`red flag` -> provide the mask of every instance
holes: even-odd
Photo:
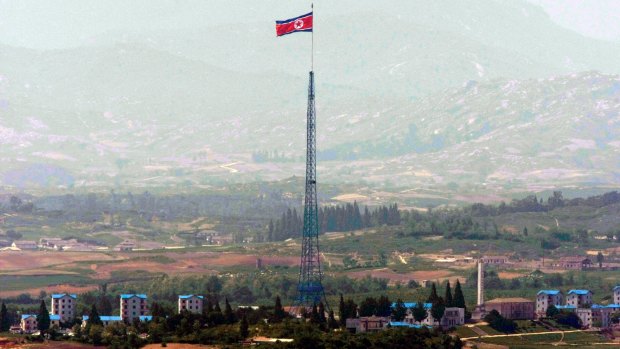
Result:
[[[276,32],[277,36],[281,36],[292,33],[297,32],[312,32],[313,24],[313,12],[310,12],[301,16],[281,21],[276,21]]]

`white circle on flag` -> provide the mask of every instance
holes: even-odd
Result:
[[[301,29],[304,25],[304,23],[302,19],[299,19],[294,22],[294,28],[297,29]]]

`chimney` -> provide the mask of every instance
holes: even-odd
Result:
[[[484,269],[482,260],[478,260],[478,270],[477,291],[477,305],[480,306],[484,304]]]

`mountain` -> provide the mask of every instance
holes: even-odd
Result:
[[[557,185],[607,185],[617,183],[615,164],[617,129],[613,120],[618,113],[616,83],[620,68],[620,44],[589,39],[555,25],[540,8],[525,1],[393,1],[347,1],[317,5],[316,54],[319,166],[320,180],[398,186],[471,186],[501,190],[547,188]],[[204,24],[189,10],[174,12],[173,18],[193,18],[176,26],[161,13],[128,29],[131,15],[122,16],[128,23],[98,30],[82,44],[46,50],[0,45],[0,158],[4,164],[0,185],[133,186],[192,185],[278,179],[303,174],[309,37],[303,33],[275,39],[270,8],[233,0],[225,13],[239,13],[237,20],[225,16]],[[51,168],[59,180],[14,180],[32,169],[42,173]],[[206,10],[204,2],[195,2],[196,9]],[[259,160],[257,154],[278,153]]]

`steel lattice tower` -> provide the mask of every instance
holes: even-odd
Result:
[[[325,296],[322,281],[322,272],[320,263],[319,242],[318,208],[317,195],[316,166],[316,124],[314,78],[314,73],[310,70],[309,77],[307,119],[307,149],[304,209],[304,222],[303,226],[301,260],[298,288],[298,296],[296,302],[296,307],[300,308],[304,307],[307,309],[312,306],[317,305],[322,301],[325,305],[325,309],[329,309]]]

